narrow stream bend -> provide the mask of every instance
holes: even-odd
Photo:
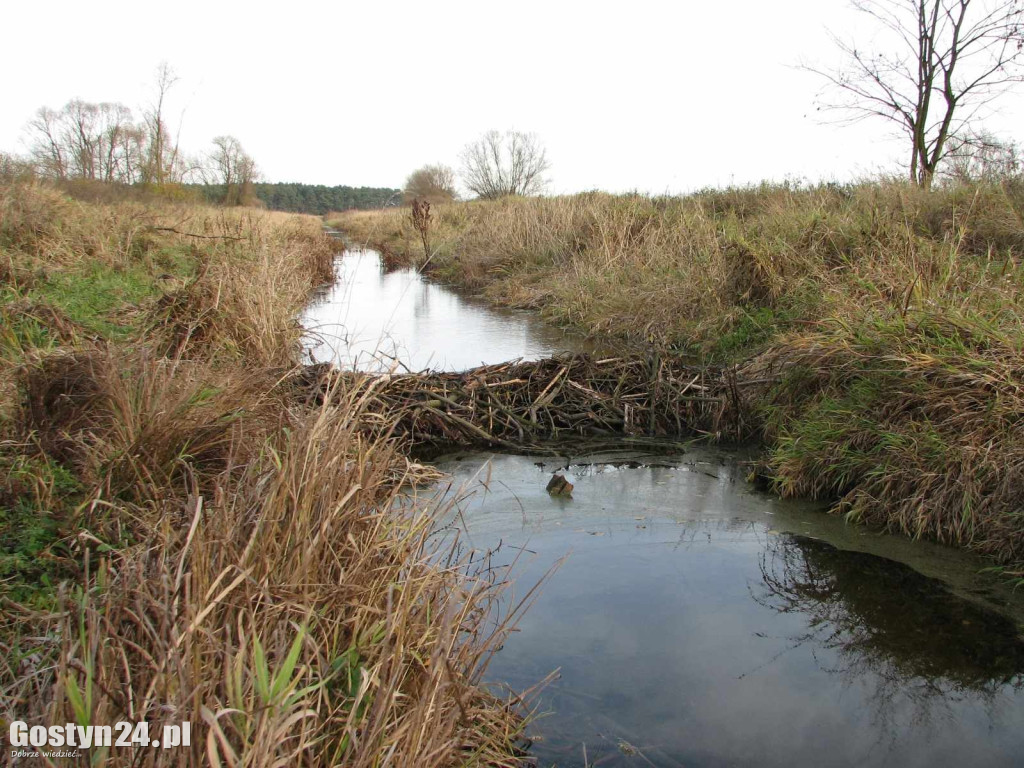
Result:
[[[516,562],[514,601],[556,563],[565,558],[489,668],[489,680],[523,690],[558,668],[561,674],[543,692],[531,751],[541,765],[588,765],[755,766],[1007,766],[1024,764],[1024,598],[979,571],[985,564],[962,552],[848,526],[809,503],[781,500],[752,489],[745,480],[749,450],[697,447],[681,452],[647,452],[621,444],[582,442],[564,447],[564,456],[455,453],[436,462],[454,479],[434,492],[456,495],[463,541]],[[422,279],[411,271],[382,274],[376,254],[363,252],[342,256],[340,283],[311,306],[304,321],[321,338],[310,350],[317,359],[370,370],[391,367],[396,356],[409,369],[459,369],[516,357],[537,358],[575,346],[572,340],[527,313],[499,312]],[[575,485],[571,498],[549,496],[544,487],[554,471],[563,472]]]

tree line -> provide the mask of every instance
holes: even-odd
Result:
[[[156,72],[154,99],[138,119],[129,107],[117,102],[93,103],[74,98],[58,110],[45,106],[39,108],[26,127],[30,155],[25,161],[36,175],[60,181],[84,180],[127,185],[162,185],[182,182],[198,165],[197,158],[188,158],[181,152],[165,113],[167,96],[177,79],[168,65],[162,64]]]
[[[257,183],[250,185],[251,194],[266,207],[273,210],[320,215],[333,211],[340,211],[352,209],[374,209],[396,204],[401,199],[401,190],[389,188],[314,185],[298,183]],[[227,196],[228,190],[223,183],[188,185],[195,190],[208,202],[220,203]]]
[[[157,69],[152,100],[137,117],[131,108],[119,102],[90,102],[74,98],[59,109],[42,106],[25,127],[29,156],[19,161],[22,171],[60,183],[84,182],[177,194],[188,184],[218,184],[220,193],[216,202],[229,205],[257,203],[251,187],[259,178],[259,168],[237,138],[229,135],[216,136],[209,151],[189,154],[178,144],[179,129],[171,125],[166,115],[168,95],[178,79],[166,62]],[[9,166],[16,162],[8,156],[5,164]]]
[[[207,152],[187,153],[178,142],[179,129],[167,117],[168,96],[178,79],[166,62],[157,68],[150,102],[137,114],[121,102],[90,102],[74,98],[57,110],[46,105],[38,109],[25,128],[28,155],[22,158],[0,152],[0,178],[30,176],[48,179],[66,186],[73,193],[89,189],[92,194],[99,190],[129,194],[140,192],[169,195],[178,198],[191,195],[207,202],[225,205],[261,205],[275,210],[319,214],[335,210],[376,208],[385,206],[401,193],[396,189],[261,182],[261,173],[256,162],[234,135],[215,136]]]

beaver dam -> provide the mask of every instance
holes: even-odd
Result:
[[[604,355],[525,314],[500,312],[406,271],[383,273],[374,254],[360,251],[341,258],[342,283],[310,307],[304,322],[320,336],[313,351],[322,363],[307,367],[296,383],[312,397],[358,399],[365,428],[374,431],[398,414],[393,433],[449,477],[410,501],[457,504],[436,531],[485,558],[510,586],[503,612],[528,596],[532,605],[487,668],[486,680],[497,689],[526,690],[558,670],[539,697],[528,751],[538,766],[1015,765],[1024,753],[1024,596],[982,570],[991,562],[948,547],[848,524],[821,504],[769,495],[746,482],[763,451],[751,442],[771,427],[760,407],[786,374],[814,355],[832,354],[832,371],[854,370],[825,347],[760,360],[741,368],[700,368],[676,357]],[[545,488],[556,473],[574,485],[571,495],[550,495]],[[360,326],[388,342],[358,341]]]
[[[371,374],[338,371],[326,363],[307,368],[302,380],[321,401],[334,389],[358,394],[366,413],[401,413],[395,433],[409,439],[413,446],[477,446],[519,449],[571,434],[583,435],[667,437],[702,435],[740,439],[749,436],[742,390],[752,384],[763,385],[766,379],[739,381],[735,371],[690,366],[677,359],[643,356],[596,359],[586,353],[476,367],[462,372],[436,372]]]

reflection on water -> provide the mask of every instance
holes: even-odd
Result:
[[[872,681],[868,706],[878,738],[896,744],[906,729],[921,730],[957,721],[955,703],[967,703],[998,716],[1003,696],[1017,699],[1024,686],[1024,642],[1014,621],[992,610],[954,596],[941,581],[925,577],[904,564],[862,552],[843,551],[824,542],[803,536],[785,535],[772,540],[761,558],[762,583],[752,592],[755,602],[783,614],[798,613],[805,618],[805,630],[786,638],[791,648],[807,644],[831,652],[829,665],[820,668],[852,687],[866,678]]]
[[[844,664],[833,671],[857,675],[868,669],[891,681],[917,680],[923,693],[970,691],[994,693],[1003,684],[1019,688],[1024,682],[1024,646],[1015,623],[1005,616],[965,600],[953,598],[943,582],[923,576],[907,565],[866,553],[843,551],[823,541],[797,535],[773,537],[761,558],[763,590],[754,595],[758,603],[781,613],[800,612],[807,618],[807,632],[792,639],[796,642],[813,642],[838,651]]]
[[[423,279],[412,269],[382,272],[379,253],[367,251],[347,251],[338,261],[338,281],[313,301],[302,318],[303,325],[312,332],[315,340],[309,351],[315,360],[368,370],[387,370],[398,360],[411,370],[462,370],[485,363],[499,363],[518,358],[536,359],[560,352],[581,350],[585,347],[539,319],[534,313],[498,310]]]
[[[533,726],[533,751],[542,765],[583,765],[584,746],[590,765],[814,765],[857,766],[1019,765],[1024,752],[1024,643],[1019,635],[1019,599],[1004,594],[977,575],[978,562],[951,550],[853,529],[803,503],[781,501],[749,489],[741,466],[728,454],[701,450],[673,456],[649,455],[618,449],[571,457],[494,456],[488,473],[481,455],[452,456],[439,463],[460,484],[480,473],[474,490],[461,502],[458,522],[471,546],[518,560],[515,575],[518,597],[564,555],[569,554],[491,664],[489,678],[522,690],[559,667],[561,676],[545,690],[540,704],[548,713]],[[548,497],[544,485],[554,470],[565,471],[576,485],[572,499]],[[976,596],[980,586],[1012,607],[1008,614]],[[921,573],[944,573],[942,582]]]

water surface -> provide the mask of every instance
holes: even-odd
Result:
[[[499,363],[519,358],[533,360],[559,352],[587,350],[587,345],[542,321],[535,313],[495,308],[426,279],[410,268],[384,273],[378,252],[349,250],[338,261],[338,281],[315,298],[302,318],[303,325],[315,335],[309,352],[315,360],[366,370],[386,370],[395,365],[412,370],[462,370],[484,364]]]
[[[471,493],[460,504],[459,522],[470,547],[496,551],[494,563],[518,561],[513,601],[565,557],[490,666],[488,678],[524,690],[557,668],[561,676],[544,691],[532,750],[542,765],[583,766],[584,748],[591,765],[721,766],[1007,766],[1024,764],[1024,643],[1019,635],[1020,601],[978,571],[981,562],[951,549],[873,533],[824,514],[813,504],[780,500],[750,488],[740,457],[726,451],[695,449],[682,455],[647,455],[612,447],[571,457],[455,455],[438,463]],[[544,491],[549,476],[561,467],[576,484],[572,499],[553,498]]]

